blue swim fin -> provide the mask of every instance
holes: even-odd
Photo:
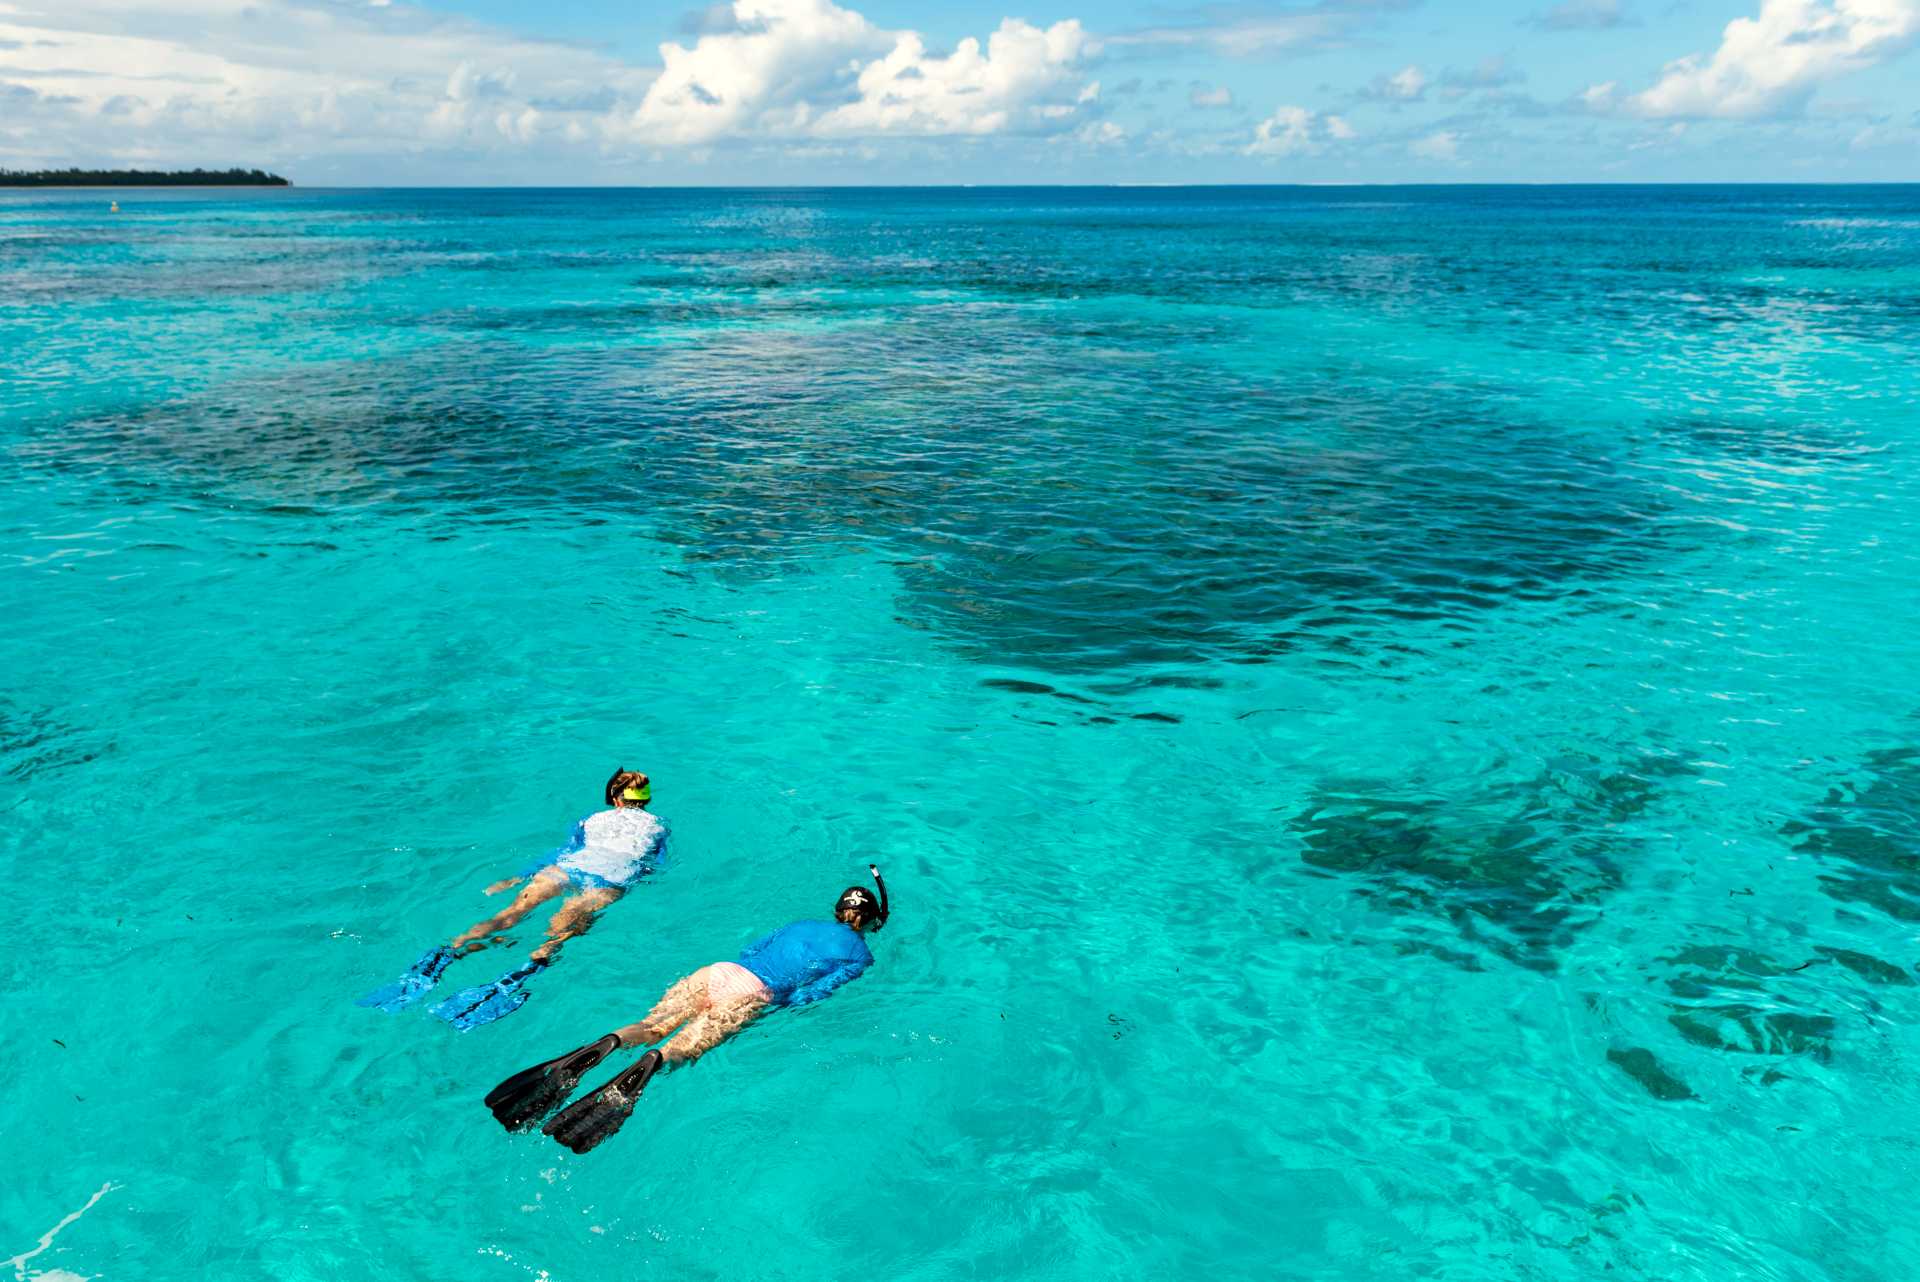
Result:
[[[373,991],[358,1001],[358,1005],[393,1013],[406,1008],[433,988],[458,955],[446,946],[439,946],[426,953],[398,980]]]
[[[440,1002],[431,1008],[431,1013],[463,1032],[497,1020],[519,1008],[531,995],[522,987],[523,981],[547,966],[546,961],[532,961],[489,984],[468,988]]]

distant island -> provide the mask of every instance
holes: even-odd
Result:
[[[286,178],[257,169],[231,169],[223,171],[196,169],[189,171],[89,170],[70,168],[65,170],[19,171],[0,169],[0,187],[139,187],[290,186]]]

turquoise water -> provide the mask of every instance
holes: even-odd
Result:
[[[0,1254],[17,1279],[1417,1279],[1904,1279],[1918,1275],[1920,1000],[1920,593],[1920,188],[146,193],[0,196],[0,863],[13,895],[0,1008]],[[501,1075],[639,1016],[666,982],[793,917],[820,914],[872,857],[888,870],[897,912],[863,980],[656,1083],[623,1134],[586,1158],[498,1130],[478,1099]],[[557,843],[616,764],[648,769],[676,842],[668,871],[612,908],[508,1020],[467,1034],[353,1001],[496,903],[479,890]],[[544,915],[453,977],[475,983],[525,955]]]

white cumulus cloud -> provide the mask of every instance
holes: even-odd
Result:
[[[1077,20],[1060,21],[1044,29],[1010,17],[982,43],[965,38],[947,55],[932,53],[918,32],[885,30],[829,0],[735,0],[731,7],[735,29],[702,35],[691,47],[671,42],[659,46],[664,69],[624,124],[628,135],[650,143],[706,143],[732,136],[964,135],[1047,129],[1074,119],[1098,91],[1083,80],[1080,67],[1092,44]]]
[[[1390,76],[1384,74],[1376,77],[1367,90],[1367,96],[1389,100],[1406,101],[1417,101],[1423,98],[1428,84],[1428,78],[1418,66],[1411,64]]]
[[[654,143],[710,142],[732,134],[770,129],[804,133],[816,112],[813,103],[824,96],[843,97],[849,92],[858,63],[882,56],[895,41],[859,14],[824,0],[737,0],[731,7],[736,29],[703,35],[690,47],[669,41],[659,47],[663,69],[628,122],[634,134]]]
[[[1905,50],[1920,32],[1920,0],[1763,0],[1757,17],[1734,19],[1725,28],[1719,48],[1709,57],[1693,55],[1669,63],[1654,87],[1625,100],[1625,108],[1637,114],[1655,117],[1760,117],[1796,113],[1822,82],[1872,66]]]
[[[1245,154],[1254,156],[1279,157],[1316,154],[1330,143],[1354,138],[1354,131],[1346,120],[1339,115],[1316,113],[1301,106],[1281,106],[1268,118],[1257,125],[1252,140],[1242,149]]]
[[[966,38],[946,57],[929,55],[919,34],[901,32],[888,55],[862,68],[857,79],[858,99],[833,109],[819,121],[818,131],[827,134],[977,134],[1019,130],[1044,130],[1079,117],[1084,107],[1097,99],[1097,83],[1084,83],[1078,67],[1091,45],[1078,20],[1063,20],[1043,29],[1010,17],[990,36],[984,51],[977,40]]]
[[[1102,117],[1097,84],[1085,72],[1097,46],[1077,20],[1040,27],[1010,17],[983,40],[965,38],[949,51],[933,50],[918,32],[885,29],[831,0],[736,0],[707,17],[706,35],[660,46],[660,66],[640,65],[579,44],[530,38],[401,3],[330,0],[0,0],[0,156],[7,163],[289,163],[323,157],[479,157],[551,147],[594,148],[609,158],[742,139],[808,140],[1017,133],[1070,135]]]

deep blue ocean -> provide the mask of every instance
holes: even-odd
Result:
[[[12,909],[0,953],[0,1278],[109,1281],[769,1279],[1906,1282],[1920,1274],[1920,465],[1920,187],[53,192],[0,193],[0,863]],[[796,917],[821,916],[872,859],[887,871],[896,911],[867,977],[654,1083],[623,1133],[586,1157],[497,1128],[479,1099],[502,1076],[641,1016],[668,981]],[[617,765],[649,771],[672,857],[533,984],[524,1010],[475,1032],[354,1002],[499,902],[480,893],[561,842]],[[545,912],[454,975],[478,983],[537,944]]]

